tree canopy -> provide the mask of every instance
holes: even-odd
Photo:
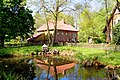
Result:
[[[3,47],[4,45],[4,41],[6,37],[13,38],[18,37],[16,36],[21,36],[23,38],[26,36],[24,35],[28,36],[28,34],[33,32],[34,28],[34,20],[31,13],[33,12],[31,11],[27,8],[24,7],[21,0],[9,0],[11,1],[7,0],[9,1],[3,1],[5,2],[1,1],[0,4],[0,42]]]

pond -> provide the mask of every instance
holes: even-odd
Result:
[[[38,80],[111,80],[107,78],[110,78],[112,74],[113,73],[107,72],[109,71],[103,68],[88,67],[86,68],[84,67],[80,64],[76,63],[73,61],[62,58],[53,57],[45,56],[37,56],[35,57],[23,57],[7,58],[0,58],[0,80],[6,80],[8,78],[12,78],[15,76],[14,80],[15,79],[20,80],[33,80],[31,79]],[[120,70],[115,70],[113,71],[115,75],[120,76]],[[15,77],[17,76],[17,78]]]

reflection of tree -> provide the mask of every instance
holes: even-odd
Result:
[[[58,75],[62,73],[63,73],[63,75],[67,72],[65,71],[71,68],[76,64],[74,63],[69,63],[65,61],[61,63],[61,61],[60,60],[55,58],[47,57],[47,60],[43,61],[45,60],[40,60],[35,58],[34,60],[38,63],[36,65],[38,66],[47,72],[46,79],[49,79],[50,76],[55,78],[55,80],[58,80]],[[68,64],[63,64],[66,63]]]
[[[84,68],[80,66],[78,66],[79,68],[78,72],[79,76],[81,76],[83,80],[87,80],[93,78],[96,80],[99,80],[104,78],[105,76],[104,72],[105,73],[103,70],[104,69],[98,70],[93,69],[95,68]]]
[[[35,72],[37,77],[39,77],[42,73],[43,70],[40,68],[36,66],[36,71]]]
[[[117,70],[113,69],[109,69],[109,67],[106,71],[106,75],[109,80],[120,80],[120,78],[117,72]]]
[[[72,80],[79,80],[83,79],[81,80],[86,80],[90,79],[91,80],[91,79],[98,80],[102,80],[107,78],[107,76],[105,70],[106,69],[97,69],[93,67],[92,69],[91,67],[85,68],[79,64],[74,64],[74,65],[70,67],[70,66],[72,63],[63,64],[64,62],[61,63],[62,60],[58,59],[59,60],[52,58],[49,57],[48,64],[43,63],[45,62],[39,64],[43,65],[45,65],[41,67],[41,66],[39,67],[45,70],[47,74],[44,75],[46,75],[45,78],[48,79],[48,78],[50,79],[55,78],[53,79],[57,80],[61,78],[66,78]],[[69,68],[65,68],[67,67],[69,66]],[[60,69],[62,70],[64,71],[60,71]],[[45,68],[42,68],[43,67]]]
[[[48,64],[49,62],[48,66],[47,79],[50,79],[48,77],[50,73],[50,69],[52,60],[51,59],[50,61],[48,56],[48,61],[49,59]],[[57,69],[56,70],[56,66],[53,62],[54,71],[55,75],[55,79],[58,80]]]

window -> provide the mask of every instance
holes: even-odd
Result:
[[[62,31],[62,36],[64,34]]]
[[[59,35],[59,32],[57,32],[57,35]]]
[[[67,31],[66,34],[67,35],[68,35]]]
[[[67,38],[67,42],[69,42],[69,40],[71,39]]]
[[[73,38],[76,38],[76,33],[73,33]]]
[[[118,20],[118,23],[120,23],[120,20]]]

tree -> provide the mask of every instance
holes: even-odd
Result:
[[[45,21],[47,26],[47,30],[48,40],[48,46],[50,46],[51,42],[51,38],[49,29],[49,25],[48,21],[49,21],[47,14],[47,10],[45,6],[44,7],[44,3],[45,5],[44,0],[41,0],[41,6],[42,6],[45,18]]]
[[[45,2],[45,0],[43,0],[42,4],[42,8],[43,6],[45,10],[46,8],[46,12],[49,14],[52,14],[53,15],[54,23],[55,23],[54,26],[54,31],[52,39],[51,46],[53,46],[55,42],[57,30],[55,29],[57,29],[57,25],[58,17],[60,13],[66,11],[66,10],[68,7],[67,6],[69,2],[69,0],[50,0],[49,2]],[[43,2],[44,2],[44,3],[43,4]],[[47,3],[47,4],[46,5],[46,3]],[[69,7],[69,9],[70,9],[70,8]]]
[[[13,1],[9,0],[11,1],[4,1],[4,4],[0,4],[1,8],[0,9],[1,10],[0,13],[0,29],[1,27],[0,32],[0,36],[1,46],[4,47],[4,41],[7,35],[8,36],[10,37],[8,38],[14,38],[18,36],[22,36],[20,37],[24,38],[24,36],[28,36],[29,33],[33,33],[34,28],[35,30],[34,25],[34,20],[31,13],[33,12],[31,11],[27,8],[23,7],[22,0],[11,0]]]
[[[109,38],[111,38],[110,35],[110,30],[108,20],[108,0],[105,0],[105,4],[106,16],[106,25],[108,32],[108,41],[107,39],[108,42],[106,43],[109,43],[111,39]]]
[[[100,0],[101,6],[102,7],[100,7],[95,11],[93,11],[89,10],[89,7],[84,8],[84,10],[81,15],[81,19],[79,20],[80,24],[79,29],[80,27],[79,37],[80,35],[79,39],[81,42],[85,42],[87,41],[87,37],[90,36],[100,41],[105,42],[105,34],[102,33],[103,29],[104,29],[105,25],[107,25],[106,23],[109,17],[113,7],[115,5],[115,1],[111,0],[108,0],[107,3],[107,9],[105,8],[106,2],[105,4],[105,0]],[[89,16],[89,17],[87,16],[88,14]],[[95,41],[96,43],[96,40]]]
[[[70,25],[74,26],[74,19],[71,15],[67,14],[61,12],[58,17],[58,20],[65,20],[63,21],[67,24],[71,24]]]
[[[88,9],[86,8],[85,8],[81,15],[80,26],[79,37],[79,41],[82,42],[87,42],[89,37],[92,37],[94,42],[96,43],[99,39],[99,42],[103,41],[104,39],[102,31],[103,31],[105,24],[105,13],[104,15],[105,11],[104,9],[100,9],[97,13],[96,11],[92,12]]]
[[[120,23],[116,24],[113,28],[113,43],[117,45],[120,45]],[[116,0],[117,4],[117,5],[119,8],[120,0]]]
[[[38,28],[43,24],[45,24],[45,20],[43,16],[41,14],[37,13],[34,15],[35,23],[34,27],[37,29]]]

